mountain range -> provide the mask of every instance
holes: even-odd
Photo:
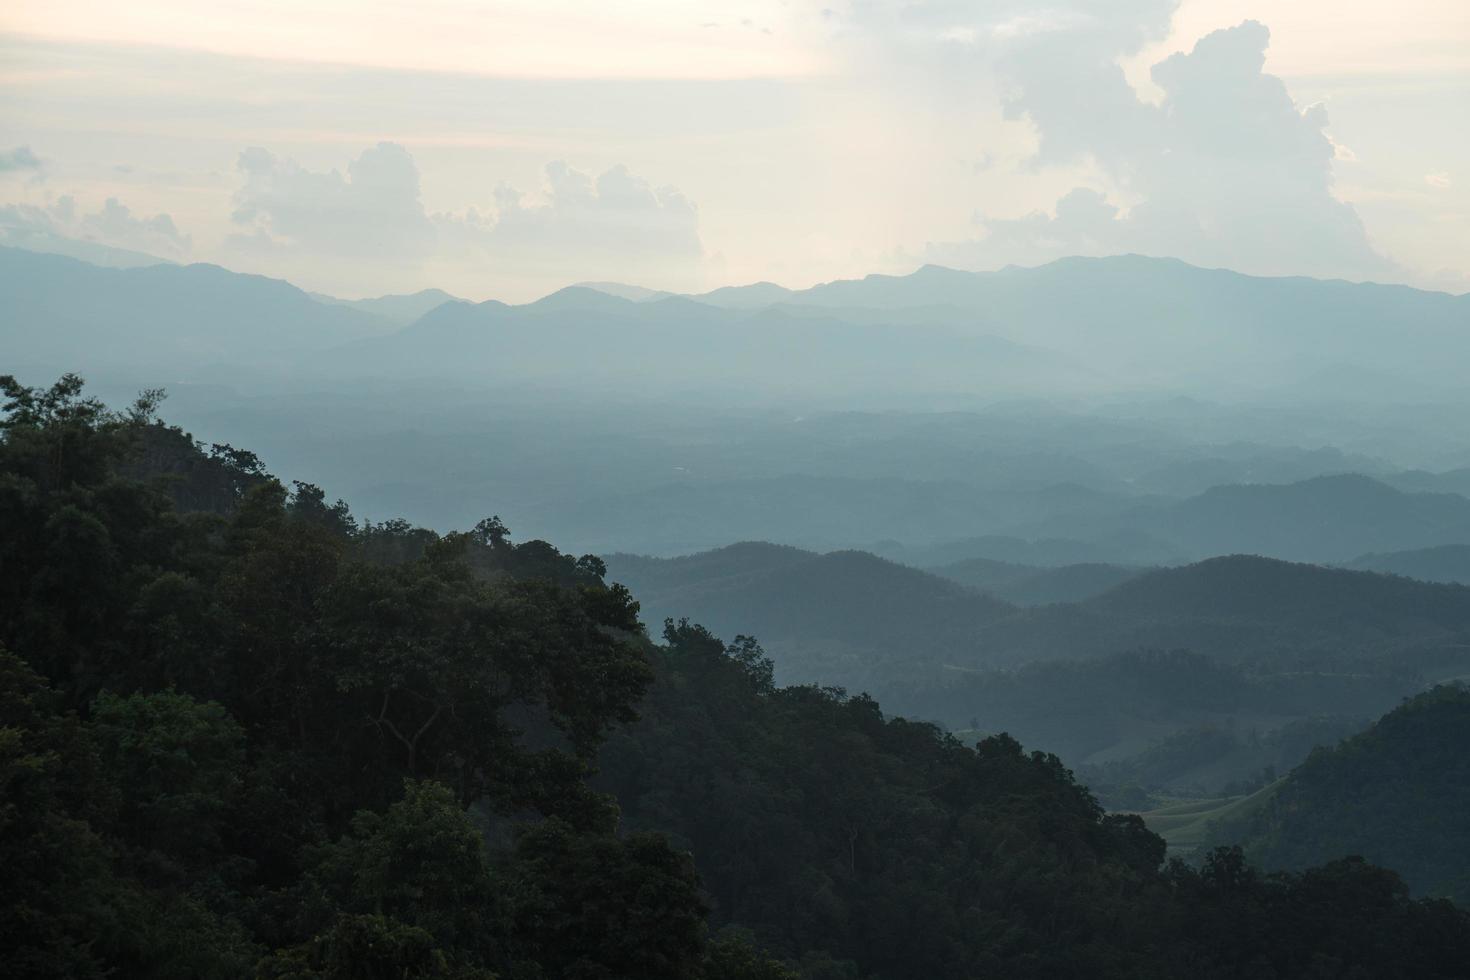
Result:
[[[775,653],[778,674],[787,680],[885,688],[926,673],[938,679],[948,672],[992,669],[1043,660],[1092,658],[1139,649],[1188,649],[1227,662],[1268,665],[1271,670],[1370,663],[1406,667],[1435,674],[1470,657],[1470,588],[1242,555],[1144,572],[1078,601],[1024,608],[942,577],[858,552],[815,553],[766,544],[748,543],[684,558],[655,559],[619,554],[605,556],[610,576],[634,589],[650,621],[687,617],[718,631],[754,633]]]
[[[1361,284],[1261,279],[1129,256],[979,274],[927,267],[909,276],[875,276],[792,292],[768,283],[679,297],[600,283],[569,287],[529,304],[467,303],[437,291],[350,301],[306,293],[287,283],[204,265],[101,268],[69,257],[0,248],[0,286],[8,300],[0,331],[6,371],[32,380],[76,370],[117,401],[144,387],[167,386],[175,415],[203,437],[248,440],[294,476],[343,489],[374,519],[403,515],[444,528],[499,513],[524,534],[567,541],[585,551],[685,555],[741,540],[773,540],[823,552],[857,548],[925,569],[982,558],[1035,567],[1173,565],[1237,551],[1322,564],[1470,542],[1462,412],[1436,402],[1436,372],[1457,373],[1467,297]],[[1229,356],[1183,339],[1232,335],[1230,350],[1280,369],[1323,336],[1335,330],[1332,358],[1382,344],[1412,350],[1417,372],[1378,390],[1343,372],[1353,402],[1306,403],[1334,393],[1303,376],[1277,390],[1291,409],[1209,399],[1267,379],[1226,378]],[[1122,393],[1117,385],[1145,386],[1147,373],[1117,366],[1191,348],[1198,357],[1172,363],[1169,387]],[[1057,582],[1010,595],[1020,603],[1086,598],[1088,572]],[[1130,311],[1130,290],[1153,297]],[[1376,406],[1378,394],[1413,404]],[[1089,346],[1105,335],[1113,354]]]
[[[0,252],[0,278],[13,308],[4,339],[23,363],[75,357],[75,368],[92,371],[136,365],[143,350],[176,366],[201,367],[224,357],[328,375],[404,374],[684,391],[748,389],[797,400],[859,395],[873,403],[901,396],[930,400],[1046,391],[1051,395],[1145,390],[1362,401],[1461,396],[1460,365],[1470,353],[1470,298],[1397,286],[1254,277],[1139,256],[1060,260],[1038,268],[975,274],[928,265],[907,276],[871,276],[794,291],[763,283],[692,296],[646,295],[618,285],[572,286],[529,304],[463,303],[440,291],[356,301],[315,298],[283,283],[202,265],[104,269],[64,257],[7,248]]]

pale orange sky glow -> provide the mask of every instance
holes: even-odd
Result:
[[[437,285],[471,297],[526,298],[578,279],[629,279],[660,288],[693,289],[764,278],[797,284],[937,262],[973,267],[1035,263],[1071,251],[1147,250],[1251,272],[1389,279],[1462,292],[1470,287],[1470,5],[1456,0],[1333,3],[1326,0],[1155,0],[868,4],[804,2],[430,2],[407,4],[266,0],[207,3],[13,0],[0,11],[0,151],[4,241],[76,237],[181,261],[212,261],[350,295]],[[1127,79],[1113,90],[1082,69]],[[1296,223],[1289,236],[1268,227],[1276,220]],[[364,234],[384,239],[365,253]],[[1263,250],[1251,242],[1296,242]]]

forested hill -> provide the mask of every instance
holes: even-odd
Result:
[[[776,688],[761,647],[743,636],[727,644],[697,626],[670,622],[657,643],[642,628],[633,596],[605,580],[601,561],[564,555],[542,541],[515,544],[497,519],[445,536],[397,522],[365,525],[311,484],[285,489],[250,453],[222,445],[207,453],[154,418],[154,396],[118,414],[87,398],[73,377],[39,390],[4,377],[0,443],[0,851],[0,960],[14,977],[511,978],[518,980],[808,980],[1003,977],[1463,977],[1470,958],[1470,916],[1447,902],[1411,900],[1394,874],[1348,859],[1298,874],[1262,875],[1226,848],[1195,869],[1162,862],[1163,843],[1134,816],[1106,816],[1057,760],[998,735],[970,749],[932,727],[885,716],[872,699],[815,687]]]
[[[1004,600],[1023,605],[1044,605],[1053,603],[1081,601],[1106,591],[1143,573],[1146,569],[1095,562],[1074,563],[1055,567],[1038,567],[983,558],[972,558],[932,568],[933,573],[972,587]]]
[[[1216,828],[1216,837],[1243,841],[1249,854],[1267,867],[1301,869],[1321,860],[1324,855],[1359,854],[1399,871],[1418,894],[1445,896],[1470,903],[1470,735],[1470,686],[1444,685],[1405,702],[1364,732],[1333,747],[1320,749],[1290,774],[1266,804],[1244,821]]]
[[[1279,668],[1375,661],[1435,670],[1463,655],[1470,632],[1470,588],[1240,555],[1130,575],[1124,582],[1080,602],[1022,609],[943,579],[857,552],[824,555],[768,545],[746,544],[674,560],[607,555],[614,576],[630,585],[654,613],[756,632],[777,652],[781,676],[861,686],[883,685],[896,678],[913,681],[915,672],[942,667],[976,669],[1015,665],[1035,660],[1102,656],[1135,649],[1189,649],[1230,661],[1264,664]]]
[[[1430,623],[1448,632],[1470,632],[1470,590],[1460,586],[1420,582],[1394,576],[1329,568],[1242,555],[1233,555],[1203,561],[1187,567],[1154,571],[1137,577],[1087,602],[1089,608],[1120,616],[1158,619],[1273,622],[1283,626],[1340,624],[1345,631],[1366,631],[1385,636],[1402,635]]]
[[[606,556],[612,576],[649,598],[653,617],[689,617],[725,634],[747,630],[779,640],[788,654],[800,650],[819,658],[823,652],[853,651],[843,672],[825,674],[822,662],[780,662],[783,675],[802,681],[824,680],[859,688],[869,679],[850,671],[862,670],[864,659],[858,651],[884,651],[919,662],[934,663],[970,646],[983,626],[1015,612],[1014,606],[936,576],[862,552],[848,551],[820,554],[761,543],[745,543],[685,558],[661,560],[622,555]]]
[[[1415,550],[1361,555],[1347,565],[1352,568],[1390,573],[1422,580],[1470,585],[1470,545],[1441,545],[1436,547]]]

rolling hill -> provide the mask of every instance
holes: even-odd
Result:
[[[1097,563],[1077,563],[1048,568],[1023,565],[986,558],[972,558],[928,569],[933,573],[1018,605],[1038,605],[1080,601],[1102,593],[1143,573],[1145,569]]]
[[[1348,568],[1394,574],[1426,581],[1470,585],[1470,544],[1452,544],[1413,550],[1362,555],[1346,564]]]
[[[1470,298],[1401,287],[1299,279],[1265,279],[1138,256],[1060,260],[1041,267],[980,274],[927,266],[907,276],[872,276],[794,291],[763,283],[688,297],[576,285],[524,305],[456,303],[439,291],[361,301],[318,302],[288,284],[204,266],[107,269],[9,248],[0,257],[0,275],[16,315],[12,329],[31,332],[15,349],[36,364],[71,357],[68,367],[96,371],[137,364],[143,350],[166,354],[174,365],[195,367],[256,352],[334,350],[291,365],[296,370],[330,377],[397,376],[405,370],[424,377],[522,381],[673,394],[755,391],[789,400],[944,404],[1016,396],[1156,392],[1234,398],[1276,392],[1299,402],[1348,399],[1357,404],[1463,397],[1459,367],[1470,355]],[[418,314],[395,334],[367,344],[351,341],[388,330]]]
[[[1242,841],[1248,854],[1268,868],[1299,869],[1326,855],[1356,854],[1398,872],[1416,893],[1470,902],[1470,687],[1451,685],[1436,688],[1401,704],[1366,731],[1330,749],[1319,750],[1289,775],[1263,805],[1239,819],[1223,819],[1211,832],[1215,842]]]
[[[527,304],[511,306],[497,302],[443,304],[392,336],[347,346],[316,359],[314,369],[332,375],[372,375],[399,369],[425,376],[494,378],[624,389],[633,386],[662,393],[753,391],[785,399],[849,395],[860,390],[911,395],[973,390],[977,384],[1015,393],[1044,379],[1071,387],[1094,385],[1092,373],[1056,353],[947,324],[917,332],[901,320],[854,324],[835,315],[792,314],[780,308],[725,309],[675,295],[638,301],[584,286],[572,286]]]
[[[761,543],[747,543],[684,558],[656,559],[617,554],[606,556],[609,577],[630,587],[640,596],[645,622],[656,623],[665,618],[687,618],[723,635],[754,634],[775,654],[780,682],[836,684],[859,689],[875,685],[896,658],[932,664],[967,646],[984,625],[1009,615],[1015,607],[934,575],[861,552],[816,553]]]
[[[1370,718],[1430,681],[1470,669],[1470,588],[1245,556],[1230,556],[1176,568],[1152,569],[1083,601],[1022,608],[940,577],[856,552],[819,553],[749,542],[678,559],[607,555],[609,576],[630,586],[642,600],[645,622],[687,617],[725,635],[754,634],[771,654],[782,682],[813,682],[869,691],[902,712],[960,728],[1013,731],[1076,762],[1141,753],[1157,740],[1200,725],[1248,725],[1268,730],[1316,715]],[[1118,660],[1141,651],[1187,651],[1194,660]]]
[[[1377,480],[1357,474],[1318,477],[1282,485],[1241,485],[1217,487],[1168,509],[1148,526],[1198,556],[1236,552],[1267,554],[1289,560],[1327,562],[1347,561],[1366,552],[1405,549],[1452,542],[1470,544],[1470,499],[1450,493],[1406,493]]]
[[[143,368],[174,371],[226,363],[230,365],[284,363],[306,351],[326,349],[357,338],[391,330],[391,323],[360,311],[320,303],[287,282],[234,273],[216,266],[163,264],[131,268],[103,268],[71,258],[0,247],[0,292],[6,296],[6,314],[0,321],[0,341],[6,350],[7,368],[33,365],[39,368],[88,372]]]
[[[1390,286],[1297,279],[1258,278],[1139,256],[1063,259],[1038,268],[975,274],[928,265],[907,276],[872,276],[793,291],[766,282],[689,297],[656,295],[608,284],[570,287],[526,306],[466,305],[432,311],[437,335],[455,337],[444,349],[419,347],[426,335],[411,325],[400,339],[343,355],[359,369],[408,356],[415,370],[452,374],[510,367],[536,373],[539,355],[555,352],[562,375],[601,381],[609,371],[664,386],[679,380],[754,385],[768,391],[802,385],[814,393],[1036,392],[1058,393],[1160,388],[1238,395],[1277,390],[1302,398],[1421,398],[1432,392],[1457,399],[1462,389],[1454,366],[1470,354],[1470,298]]]
[[[430,288],[410,294],[386,295],[377,297],[349,300],[316,293],[308,294],[315,300],[325,304],[347,307],[378,317],[399,327],[412,323],[444,303],[464,301],[440,289]]]

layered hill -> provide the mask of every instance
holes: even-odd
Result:
[[[971,558],[929,569],[933,573],[1015,604],[1028,606],[1080,601],[1102,593],[1143,573],[1146,569],[1102,563],[1077,563],[1050,568],[1025,565],[985,558]]]
[[[964,668],[986,668],[1046,659],[1078,659],[1137,649],[1189,649],[1228,661],[1291,665],[1377,661],[1437,663],[1433,654],[1454,655],[1470,646],[1470,588],[1243,555],[1142,572],[1083,601],[1022,608],[953,581],[859,552],[818,553],[754,542],[683,558],[665,559],[608,555],[609,574],[636,590],[652,618],[684,617],[752,633],[779,646],[790,642],[861,647],[897,669],[942,663]],[[850,678],[828,677],[831,683],[850,683]]]
[[[1207,977],[1462,977],[1470,955],[1470,917],[1449,903],[1410,900],[1395,874],[1346,857],[1300,873],[1260,875],[1230,849],[1209,854],[1200,868],[1164,864],[1164,843],[1134,814],[1107,814],[1060,760],[1003,734],[968,743],[831,688],[777,687],[760,646],[672,623],[658,644],[642,629],[634,596],[605,582],[602,564],[535,539],[516,545],[498,519],[446,537],[403,521],[361,524],[313,484],[279,485],[251,451],[203,447],[143,412],[109,413],[70,376],[46,390],[0,382],[0,496],[14,532],[0,537],[0,784],[1,962],[23,976],[739,978]],[[835,610],[871,630],[889,600],[956,624],[1009,608],[931,576],[869,557],[749,547],[660,570],[664,587],[720,576],[766,605],[806,594],[832,605],[837,582],[875,610]],[[1134,658],[1174,699],[1211,705],[1241,676],[1193,657]],[[1465,813],[1462,759],[1424,754],[1455,781],[1445,821]],[[783,610],[788,625],[833,619],[833,609]]]
[[[391,323],[361,311],[320,303],[285,281],[234,273],[216,266],[162,264],[130,268],[102,268],[73,258],[0,247],[0,292],[5,295],[6,313],[0,320],[0,339],[9,366],[32,365],[51,370],[110,371],[139,369],[178,371],[226,362],[233,366],[283,362],[306,351],[320,350],[391,329]]]
[[[1460,391],[1453,364],[1470,352],[1470,299],[1400,287],[1300,279],[1267,279],[1138,256],[1064,259],[1038,268],[976,274],[929,265],[907,276],[872,276],[794,291],[767,283],[721,289],[695,297],[663,296],[607,286],[571,287],[533,304],[462,306],[433,311],[429,332],[451,340],[455,352],[477,356],[494,351],[533,372],[539,347],[522,334],[583,344],[557,348],[563,371],[595,373],[593,365],[667,382],[671,372],[691,372],[717,385],[739,377],[762,387],[803,384],[824,390],[907,392],[977,390],[1070,392],[1181,386],[1236,395],[1279,389],[1300,397],[1389,398]],[[409,352],[417,369],[453,373],[494,367],[499,362],[458,361],[440,352],[390,343],[348,356],[361,366]],[[403,339],[427,337],[413,328]]]
[[[638,593],[646,621],[687,618],[725,635],[754,634],[777,655],[777,670],[782,682],[837,684],[859,689],[879,684],[896,659],[932,665],[965,648],[984,627],[1014,612],[1011,605],[926,572],[856,551],[821,554],[761,543],[747,543],[684,558],[656,559],[625,555],[607,555],[608,575]]]
[[[1226,822],[1213,831],[1217,841],[1243,842],[1248,854],[1269,868],[1303,868],[1324,855],[1356,854],[1399,872],[1418,894],[1455,898],[1460,903],[1470,902],[1470,687],[1442,686],[1403,703],[1366,731],[1332,748],[1319,750],[1286,778],[1266,803],[1240,822]]]
[[[1122,563],[1145,563],[1149,554],[1174,555],[1188,561],[1229,553],[1257,554],[1298,562],[1343,563],[1367,553],[1416,549],[1449,543],[1470,544],[1470,499],[1455,493],[1407,492],[1360,473],[1319,476],[1284,484],[1229,484],[1180,500],[1138,499],[1133,505],[1113,512],[1062,512],[1042,522],[1014,525],[1009,533],[1022,538],[1074,540]]]
[[[1152,741],[1198,725],[1276,726],[1319,715],[1370,718],[1427,682],[1470,669],[1470,588],[1245,556],[1222,557],[1187,566],[1146,571],[1082,601],[1023,607],[946,579],[860,553],[821,554],[770,545],[746,544],[674,560],[609,555],[609,576],[634,588],[649,621],[686,617],[730,633],[754,634],[771,651],[781,681],[833,684],[871,692],[905,712],[957,727],[1016,731],[1081,763],[1108,749],[1126,755],[1147,749]],[[1138,651],[1190,651],[1199,661],[1142,660],[1125,669],[1115,657]],[[1196,683],[1214,700],[1178,696]]]
[[[1217,487],[1170,508],[1150,528],[1196,554],[1219,554],[1233,551],[1265,554],[1302,561],[1346,561],[1366,552],[1428,546],[1446,542],[1470,543],[1470,499],[1451,493],[1405,492],[1363,475],[1322,476],[1285,485],[1241,485]]]
[[[957,325],[936,325],[917,330],[900,316],[866,324],[819,311],[792,312],[783,308],[727,309],[676,296],[639,301],[576,285],[523,305],[450,303],[438,307],[393,336],[347,347],[317,361],[315,369],[332,374],[371,375],[395,368],[425,376],[494,378],[537,383],[587,384],[602,389],[634,384],[664,393],[710,388],[718,392],[742,388],[785,398],[850,394],[865,390],[885,392],[966,391],[981,383],[1012,393],[1047,380],[1070,388],[1097,384],[1091,372],[1060,354]]]
[[[974,273],[928,266],[906,276],[872,276],[794,291],[762,283],[688,298],[578,285],[525,305],[455,303],[439,291],[361,301],[319,303],[292,286],[207,266],[108,269],[9,248],[0,254],[0,276],[27,342],[16,349],[33,361],[78,355],[67,367],[92,371],[136,364],[141,346],[189,367],[250,352],[339,348],[292,367],[328,376],[417,376],[531,381],[612,390],[675,392],[753,391],[790,398],[948,401],[960,398],[1154,391],[1233,397],[1274,393],[1299,401],[1351,399],[1355,403],[1462,396],[1459,366],[1470,356],[1470,298],[1401,287],[1299,279],[1266,279],[1137,256],[1062,260],[1037,268]],[[392,337],[364,345],[348,342],[402,323],[417,316]]]
[[[313,299],[326,304],[342,306],[375,316],[401,327],[413,322],[447,302],[464,302],[441,289],[431,288],[408,294],[393,294],[361,299],[343,299],[323,294],[311,293]]]
[[[1470,589],[1246,555],[1236,555],[1147,572],[1084,601],[1022,610],[987,626],[975,640],[976,660],[993,665],[1044,659],[1091,657],[1131,649],[1188,649],[1230,662],[1318,668],[1330,664],[1392,663],[1436,672],[1470,654]]]
[[[1349,568],[1395,574],[1426,581],[1462,584],[1470,584],[1470,544],[1452,544],[1413,550],[1362,555],[1346,564]]]

